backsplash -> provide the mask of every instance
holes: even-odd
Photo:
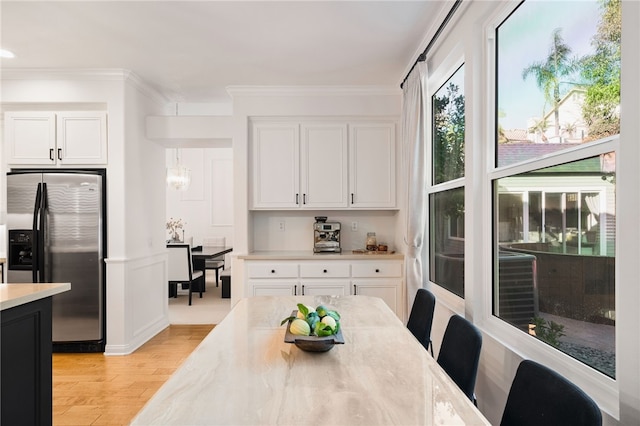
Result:
[[[253,234],[253,251],[277,250],[313,250],[313,225],[316,216],[327,216],[327,221],[341,222],[341,247],[343,252],[364,248],[367,234],[369,232],[375,232],[379,243],[387,243],[390,250],[397,250],[395,242],[397,211],[252,211]],[[352,225],[356,223],[356,230],[352,230]]]

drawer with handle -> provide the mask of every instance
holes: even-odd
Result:
[[[300,264],[300,277],[307,278],[333,278],[350,277],[350,267],[349,263],[344,263],[337,261],[331,261],[327,262],[309,262]]]
[[[266,262],[251,262],[247,268],[248,278],[294,278],[298,277],[298,263],[290,263],[284,262],[280,263]]]
[[[364,261],[360,262],[352,262],[352,277],[365,277],[369,278],[386,277],[399,277],[402,275],[401,262],[379,261]]]

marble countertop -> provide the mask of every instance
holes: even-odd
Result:
[[[242,299],[229,314],[201,343],[185,362],[159,390],[133,420],[132,425],[293,425],[316,424],[339,425],[435,425],[490,425],[485,418],[399,320],[381,299],[364,296],[262,296]],[[304,352],[294,345],[284,342],[286,326],[280,324],[281,320],[289,316],[299,302],[316,307],[320,303],[339,311],[345,343],[323,353]]]
[[[403,260],[405,255],[396,253],[388,254],[355,254],[350,250],[346,250],[341,253],[315,253],[311,250],[301,251],[256,251],[244,254],[238,256],[239,259],[250,260],[369,260],[384,259]]]
[[[17,283],[15,284],[0,284],[0,311],[4,310],[58,294],[67,291],[71,289],[71,283],[41,283],[37,284],[31,283]]]

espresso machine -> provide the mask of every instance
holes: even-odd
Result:
[[[341,253],[340,240],[340,228],[341,226],[339,222],[327,222],[327,216],[315,216],[316,221],[313,225],[314,233],[314,247],[313,249],[314,253]]]

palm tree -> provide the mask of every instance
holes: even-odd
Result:
[[[532,125],[532,126],[528,128],[528,132],[540,136],[543,142],[549,142],[545,134],[545,133],[548,128],[548,124],[546,119],[541,118],[535,120]]]
[[[550,48],[548,57],[543,61],[532,63],[522,71],[522,78],[525,79],[531,74],[535,77],[537,86],[543,91],[546,101],[553,106],[554,111],[555,131],[555,135],[558,136],[560,127],[558,106],[560,101],[560,78],[567,76],[573,73],[576,67],[570,57],[571,49],[564,41],[561,35],[561,28],[556,28],[552,34],[552,42]]]
[[[569,135],[572,139],[573,138],[577,129],[577,124],[575,123],[565,123],[564,126],[564,131],[566,131]]]

